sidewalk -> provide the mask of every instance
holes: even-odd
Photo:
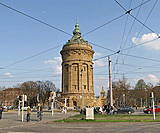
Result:
[[[9,112],[3,112],[3,115],[1,120],[0,121],[0,129],[3,129],[17,127],[26,126],[30,125],[41,124],[49,122],[56,120],[58,120],[66,118],[72,115],[80,114],[77,112],[67,112],[65,115],[63,112],[63,114],[59,112],[55,112],[53,116],[52,117],[50,112],[44,112],[43,114],[42,121],[38,122],[37,118],[37,114],[36,112],[32,112],[31,115],[31,120],[30,122],[26,122],[26,118],[27,112],[24,112],[23,123],[22,120],[22,115],[18,116],[18,112],[11,113]]]

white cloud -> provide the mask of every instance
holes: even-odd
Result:
[[[154,33],[148,33],[150,34],[145,34],[140,38],[133,37],[132,40],[134,43],[138,45],[139,44],[143,43],[146,43],[144,45],[143,46],[147,49],[152,49],[159,50],[160,48],[160,39],[158,39],[157,38],[157,35]],[[151,40],[155,40],[153,39],[157,39],[158,40],[153,41]],[[147,41],[151,41],[152,42],[150,42]],[[147,43],[144,42],[148,42],[149,43]]]
[[[103,60],[101,59],[94,61],[95,65],[98,66],[105,66],[105,64]]]
[[[62,72],[62,67],[61,66],[57,66],[53,69],[55,69],[55,73],[57,74],[61,74]]]
[[[12,73],[7,72],[9,73],[5,73],[4,76],[10,77],[14,77],[10,74]]]
[[[134,85],[139,81],[137,80],[143,79],[146,83],[149,82],[147,83],[157,84],[159,82],[159,78],[154,75],[150,74],[145,77],[135,77],[137,78],[133,79],[134,83]],[[131,82],[132,82],[132,81],[131,80]]]
[[[98,56],[102,54],[100,53],[95,53],[94,56]]]
[[[155,83],[159,82],[159,80],[155,75],[149,74],[150,75],[146,75],[148,76],[143,79],[146,79],[146,81]]]
[[[106,79],[107,81],[108,77],[99,76],[98,78],[95,78],[95,80],[98,79]]]
[[[62,59],[61,57],[55,57],[54,60],[43,61],[43,63],[47,64],[51,64],[54,70],[54,74],[61,74],[62,73],[62,69],[61,65]]]

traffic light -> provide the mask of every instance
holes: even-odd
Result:
[[[21,94],[18,98],[19,101],[22,101],[22,97]]]

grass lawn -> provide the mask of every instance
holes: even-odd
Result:
[[[74,115],[76,116],[71,116],[67,118],[62,120],[57,120],[53,122],[160,122],[160,115],[156,115],[156,120],[153,120],[153,115],[95,115],[94,120],[85,120],[87,119],[81,120],[82,116],[83,115]],[[85,119],[85,114],[84,117]]]

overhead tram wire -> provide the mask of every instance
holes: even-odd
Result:
[[[44,76],[40,76],[28,77],[14,77],[14,79],[18,79],[27,78],[43,78],[46,77],[44,78],[49,77],[53,77],[51,78],[55,77],[59,77],[59,75],[47,76],[46,76],[42,75]],[[0,78],[1,79],[13,79],[13,77],[8,77],[6,78]]]
[[[53,68],[48,68],[46,69],[36,70],[23,72],[19,73],[11,74],[15,76],[16,75],[17,75],[28,73],[27,74],[29,73],[40,72],[53,72]],[[52,71],[43,71],[46,70],[50,70],[48,69],[52,69]]]
[[[65,32],[55,27],[48,24],[37,19],[26,14],[19,11],[4,4],[0,3],[1,5],[6,7],[17,12],[30,18],[35,20],[48,26],[53,28],[66,34],[72,36],[72,35]],[[99,46],[95,44],[90,42],[92,44],[99,47],[104,48],[101,46]],[[22,60],[20,61],[19,61],[15,63],[14,63],[10,65],[16,64],[22,61],[24,60]],[[35,56],[37,56],[35,55],[33,56],[32,56],[28,58],[24,59],[25,60],[26,60]],[[115,52],[115,51],[105,48],[103,49],[106,49],[110,51]],[[9,66],[11,65],[6,66],[1,68],[0,69],[1,69],[5,68]],[[145,2],[142,4],[148,3],[146,2],[151,1],[149,0]],[[132,9],[135,9],[139,7],[139,6],[136,7]],[[38,55],[41,53],[37,54]],[[96,27],[96,29],[97,29],[97,28]],[[87,34],[88,34],[88,33],[87,32]]]
[[[1,3],[0,4],[1,5],[10,9],[21,14],[34,20],[41,23],[54,29],[61,32],[70,36],[72,36],[72,35],[60,29],[53,26],[42,21],[31,16],[26,14],[11,7]]]
[[[87,35],[97,30],[110,23],[124,16],[125,15],[127,15],[125,14],[127,13],[123,14],[113,19],[106,23],[105,23],[102,25],[84,34],[83,36]],[[151,1],[149,0],[143,3],[142,4],[142,5],[147,3],[147,2]],[[134,10],[140,6],[142,6],[140,5],[136,7],[131,10]]]
[[[125,24],[122,37],[121,42],[121,44],[119,50],[121,51],[122,44],[124,39],[124,35],[126,30],[128,19],[128,15],[127,15]],[[112,70],[114,74],[114,79],[115,77],[115,70],[116,64],[113,65],[113,70]],[[130,9],[132,1],[133,0],[130,0],[129,9]],[[119,56],[119,53],[116,61],[117,63],[120,55]]]
[[[144,25],[145,27],[145,24],[149,17],[155,6],[158,0],[157,0],[151,10],[145,21],[142,26],[139,32],[138,33],[137,37],[136,38],[138,37],[140,33],[143,28]],[[127,54],[129,53],[134,43],[133,41],[132,45],[129,50]],[[124,62],[127,57],[127,55],[126,55],[123,61]],[[152,33],[155,33],[158,37],[159,39],[159,36],[154,32]],[[118,68],[120,69],[122,65]],[[131,15],[130,12],[129,14]],[[152,31],[152,30],[151,29],[151,31]]]
[[[108,57],[116,54],[120,52],[119,51],[117,52],[116,52],[112,54],[105,56],[95,59],[92,60],[95,61]]]
[[[122,50],[120,47],[120,50],[121,52],[124,47],[128,39],[130,34],[135,22],[135,18],[134,20],[131,27],[129,32],[123,45]],[[136,17],[137,17],[140,11],[142,4],[144,0],[142,0],[142,2],[140,6],[137,7],[140,7],[136,15]],[[119,55],[117,59],[118,61],[119,57]]]
[[[123,51],[136,47],[137,47],[144,44],[149,43],[153,41],[155,41],[159,39],[160,37],[157,38],[146,42],[145,42],[138,44],[134,46],[133,46],[120,50]]]
[[[106,25],[122,17],[127,14],[122,14],[124,15],[121,15],[110,21],[92,30],[88,32],[83,35],[84,36],[92,32],[97,30]]]
[[[87,42],[93,45],[104,49],[115,53],[116,51],[110,49],[96,44],[91,42]]]
[[[135,17],[129,13],[134,9],[131,9],[128,11],[119,3],[115,0],[117,4],[118,3],[126,12],[126,14],[128,14],[140,23],[149,30],[153,33],[154,33],[158,36],[155,32],[143,23]],[[158,0],[156,2],[154,5],[155,7],[155,4],[156,4]]]
[[[130,34],[135,22],[135,18],[134,20],[131,27],[126,39],[123,45],[122,49],[120,49],[121,52],[124,47],[128,39]],[[144,0],[142,0],[141,6],[140,4],[137,14],[136,15],[136,17],[137,17],[143,4]],[[116,62],[118,62],[118,60],[120,56],[120,53],[117,58]],[[117,74],[119,69],[122,65],[123,64],[121,64],[117,71]],[[132,45],[133,47],[133,44]],[[115,75],[114,76],[115,78]]]
[[[158,60],[147,58],[134,55],[128,55],[129,56],[131,57],[143,59],[157,62],[160,62],[160,60]],[[115,52],[117,51],[111,50],[114,51],[113,55],[118,53],[123,55],[127,55],[127,54],[122,53],[119,51]],[[108,57],[109,55],[101,57],[97,59],[95,60],[97,60]],[[102,47],[98,45],[94,45],[102,48],[105,49],[109,50],[107,49],[109,48]]]
[[[34,55],[21,60],[6,66],[0,68],[1,69],[7,68],[8,67],[19,63],[32,58],[47,52],[57,48],[63,45],[59,45],[55,47],[44,51]]]
[[[121,42],[120,49],[121,51],[121,47],[123,42],[124,36],[126,30],[128,19],[128,14],[127,16],[124,28],[122,37]],[[130,1],[129,10],[131,5],[132,0],[130,0]]]

